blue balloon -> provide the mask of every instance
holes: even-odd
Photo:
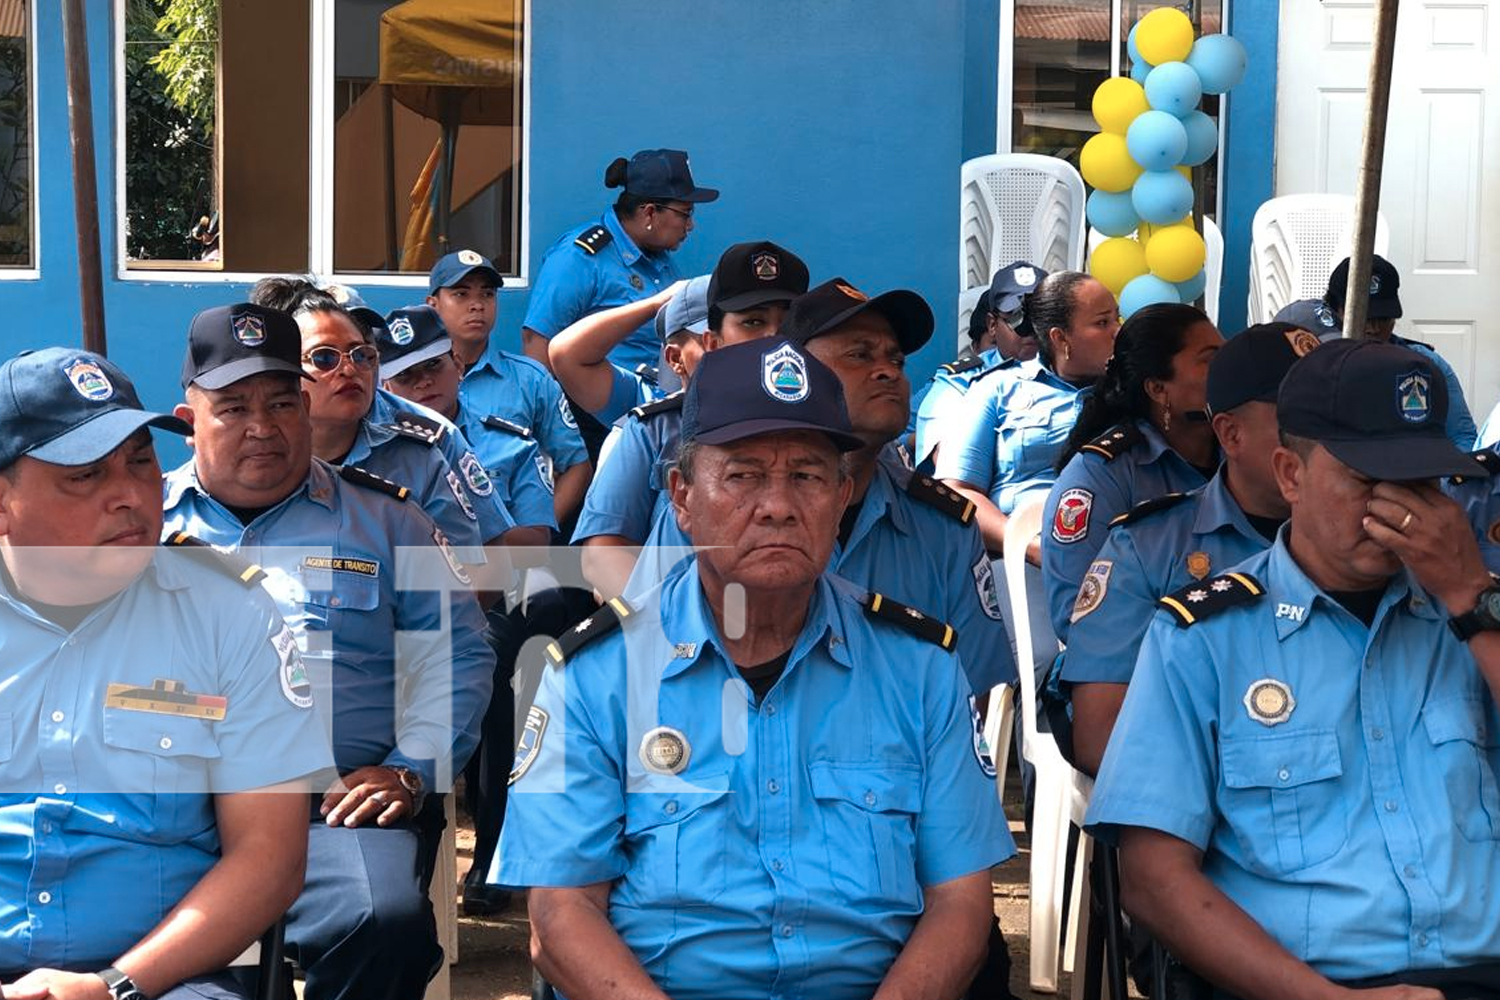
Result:
[[[1141,113],[1129,125],[1126,135],[1127,147],[1132,158],[1146,170],[1165,170],[1180,163],[1188,150],[1188,135],[1181,121],[1169,112],[1152,110]]]
[[[1168,62],[1151,69],[1144,84],[1147,100],[1153,109],[1165,111],[1180,117],[1197,108],[1202,96],[1202,85],[1196,72],[1184,62]]]
[[[1131,189],[1132,203],[1137,214],[1142,220],[1155,225],[1166,225],[1178,222],[1192,209],[1194,196],[1191,182],[1174,168],[1162,171],[1147,171],[1139,177]]]
[[[1176,286],[1154,275],[1149,274],[1136,277],[1126,285],[1119,296],[1118,303],[1121,315],[1126,318],[1145,306],[1162,303],[1169,304],[1181,304],[1182,300],[1179,296]]]
[[[1110,237],[1128,236],[1137,229],[1140,221],[1133,207],[1131,193],[1127,191],[1117,193],[1095,190],[1089,195],[1086,205],[1086,216],[1091,226]]]
[[[1184,128],[1187,139],[1186,153],[1178,162],[1186,166],[1198,166],[1208,161],[1216,151],[1218,139],[1218,127],[1214,120],[1201,111],[1191,111],[1180,120]]]
[[[1223,94],[1238,84],[1243,77],[1247,67],[1247,54],[1242,44],[1230,36],[1223,34],[1208,34],[1197,39],[1185,62],[1199,75],[1202,92],[1212,94]]]
[[[1133,61],[1130,71],[1130,78],[1136,82],[1144,85],[1152,69],[1151,66],[1142,60]]]
[[[1139,26],[1139,21],[1130,28],[1127,38],[1127,54],[1132,64],[1145,62],[1139,51],[1136,41],[1137,30]]]
[[[1174,283],[1178,296],[1183,303],[1192,303],[1205,294],[1207,279],[1205,270],[1200,270],[1195,276],[1183,282]]]

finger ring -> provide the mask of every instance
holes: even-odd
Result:
[[[1413,513],[1408,509],[1405,516],[1397,529],[1400,532],[1404,532],[1413,519]]]
[[[387,801],[387,794],[384,790],[374,792],[371,798],[378,803],[384,805]]]

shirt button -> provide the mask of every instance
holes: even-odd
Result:
[[[678,804],[674,801],[669,801],[664,806],[664,811],[669,815],[674,815],[678,810]]]
[[[50,892],[46,891],[42,891],[38,893],[37,900],[39,903],[44,905],[49,904],[52,900],[52,896]]]
[[[777,713],[777,709],[775,705],[768,705],[765,710],[768,716],[773,716]]]
[[[773,871],[780,872],[784,870],[784,864],[781,859],[773,859],[771,866]]]
[[[1372,739],[1379,741],[1383,740],[1384,734],[1383,729],[1379,727],[1375,727],[1371,732]]]
[[[767,789],[771,794],[775,794],[779,793],[780,787],[778,782],[774,779],[768,780],[766,785]]]
[[[66,794],[67,790],[67,786],[61,782],[54,785],[54,793],[60,795]]]
[[[1278,778],[1283,782],[1288,781],[1290,777],[1290,772],[1288,768],[1283,768],[1278,771]]]
[[[64,721],[66,715],[61,711],[55,711],[51,713],[51,720],[55,723],[60,723]]]
[[[783,924],[780,929],[780,933],[782,937],[787,938],[791,937],[793,934],[793,930],[792,926],[788,924]]]
[[[1386,811],[1394,813],[1398,810],[1398,803],[1394,800],[1386,800],[1384,807]]]
[[[162,750],[170,750],[173,744],[171,738],[163,736],[159,741],[159,745]]]
[[[337,607],[341,606],[342,602],[340,598],[336,596],[332,596],[329,601],[329,605],[332,607]]]
[[[44,834],[52,834],[52,823],[44,821],[41,825],[41,829]]]
[[[876,801],[876,797],[873,792],[867,791],[864,796],[864,801],[867,806],[874,806]]]
[[[1425,933],[1419,933],[1417,936],[1417,943],[1419,947],[1427,947],[1429,943],[1429,936]]]
[[[1416,871],[1413,865],[1406,865],[1403,869],[1403,875],[1407,878],[1416,878]]]

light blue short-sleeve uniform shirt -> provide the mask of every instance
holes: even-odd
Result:
[[[516,525],[557,528],[548,464],[529,429],[493,415],[461,406],[456,420],[473,447],[483,470],[499,501],[507,510]]]
[[[782,675],[758,705],[728,658],[691,562],[617,630],[583,647],[561,667],[548,666],[522,739],[493,881],[512,886],[580,886],[612,881],[608,917],[655,983],[678,1000],[727,996],[869,998],[896,958],[923,910],[923,888],[987,869],[1015,852],[1006,824],[976,753],[968,686],[957,656],[890,623],[871,620],[845,584],[825,575]],[[684,754],[676,771],[643,761],[679,741]]]
[[[1493,478],[1500,469],[1500,456],[1490,449],[1482,448],[1470,456],[1491,471],[1491,477],[1470,476],[1445,479],[1442,485],[1442,490],[1461,506],[1477,538],[1484,563],[1491,573],[1500,573],[1500,480]]]
[[[1290,953],[1332,979],[1362,978],[1406,970],[1493,962],[1500,953],[1500,896],[1486,888],[1500,883],[1500,791],[1498,784],[1500,716],[1471,654],[1447,627],[1448,612],[1404,572],[1391,580],[1369,629],[1317,587],[1289,556],[1285,527],[1274,547],[1236,566],[1265,593],[1179,628],[1177,617],[1161,610],[1150,626],[1092,796],[1087,822],[1092,831],[1111,838],[1119,825],[1160,829],[1203,850],[1203,873]],[[1220,593],[1246,593],[1237,582],[1221,591],[1217,580],[1175,595],[1183,608],[1204,608]]]
[[[573,538],[575,543],[600,535],[615,535],[631,539],[636,544],[645,544],[660,509],[666,506],[667,472],[676,459],[681,425],[681,393],[674,404],[664,403],[645,413],[631,413],[611,430],[600,453],[599,464],[582,506]]]
[[[553,469],[559,473],[587,460],[588,456],[571,409],[560,387],[549,371],[533,359],[504,352],[492,344],[483,357],[464,375],[458,390],[462,409],[487,416],[499,416],[531,431],[541,450],[550,460]]]
[[[949,431],[950,414],[956,403],[979,377],[1002,362],[997,348],[990,348],[968,358],[940,366],[926,386],[913,397],[910,432],[914,439],[913,464],[921,471],[931,471],[932,452]]]

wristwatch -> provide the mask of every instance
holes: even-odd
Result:
[[[1480,592],[1476,600],[1476,605],[1472,610],[1449,618],[1448,623],[1450,628],[1459,639],[1466,642],[1482,631],[1500,631],[1500,585],[1493,585]]]
[[[425,794],[422,778],[416,771],[406,767],[388,765],[388,769],[396,775],[403,788],[412,797],[412,811],[413,815],[420,811]]]
[[[111,966],[104,969],[96,974],[105,984],[113,1000],[148,1000],[129,977],[118,969]]]

